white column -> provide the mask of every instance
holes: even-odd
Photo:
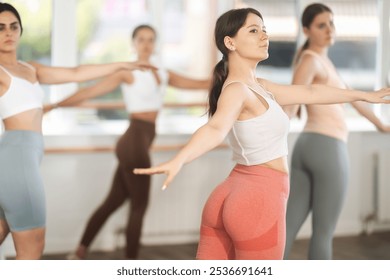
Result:
[[[161,28],[163,25],[164,2],[164,0],[147,0],[148,6],[150,10],[152,22],[151,21],[152,26],[156,28],[157,29],[158,37],[157,44],[155,49],[161,51],[162,49],[162,42],[163,42],[162,38],[165,36],[163,28]],[[157,57],[156,58],[158,63],[162,62],[161,61],[161,53],[157,53]]]
[[[52,66],[60,66],[73,67],[78,64],[77,57],[77,39],[76,16],[76,9],[77,7],[76,0],[53,0],[52,33]],[[76,84],[67,84],[69,85],[53,86],[53,91],[54,95],[61,95],[61,97],[65,94],[75,90],[77,88]]]
[[[378,0],[378,11],[380,32],[377,41],[376,66],[376,76],[377,78],[376,83],[376,87],[379,88],[384,87],[389,85],[388,76],[390,68],[390,55],[389,51],[390,39],[390,30],[389,26],[390,10],[390,1],[386,0]]]
[[[376,60],[376,81],[375,88],[377,89],[389,86],[390,59],[390,55],[388,51],[390,43],[390,28],[389,24],[390,12],[390,1],[386,0],[378,0],[378,6],[379,28],[380,31],[377,39]],[[385,118],[388,123],[390,122],[390,113],[387,106],[378,105],[374,105],[374,109],[376,114],[380,116]]]
[[[2,250],[2,248],[0,245],[0,260],[5,260],[5,257]]]
[[[53,0],[52,33],[51,50],[52,66],[73,67],[78,64],[77,57],[77,29],[76,24],[77,0]],[[69,109],[63,110],[57,110],[51,111],[44,121],[44,132],[48,127],[50,132],[51,131],[61,123],[61,128],[72,127],[74,124],[75,115],[74,110]],[[76,83],[66,83],[68,84],[56,85],[51,86],[49,100],[52,103],[60,100],[77,90],[78,86]]]

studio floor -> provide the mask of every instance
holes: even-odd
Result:
[[[368,235],[364,235],[345,237],[338,237],[333,240],[333,259],[338,260],[390,260],[390,232],[385,232],[375,233]],[[144,260],[194,260],[196,253],[197,244],[184,244],[180,245],[141,246],[139,259]],[[309,240],[304,239],[295,241],[290,259],[294,260],[303,260],[307,259],[307,252],[309,244]],[[88,259],[95,260],[117,260],[124,259],[124,255],[123,250],[108,252],[92,252],[88,255]],[[57,260],[66,259],[66,254],[54,254],[52,255],[44,255],[42,259],[51,260]]]

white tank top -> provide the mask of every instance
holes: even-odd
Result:
[[[0,69],[1,69],[10,76],[10,82],[9,86],[7,90],[0,98],[0,115],[1,119],[5,119],[23,112],[29,110],[36,108],[42,108],[44,93],[38,81],[33,83],[29,81],[19,77],[13,75],[4,67],[0,64]],[[19,61],[21,63],[26,66],[32,68],[35,72],[35,68],[29,64]]]
[[[122,91],[123,96],[126,107],[127,112],[130,113],[157,111],[162,107],[163,103],[163,98],[166,90],[166,86],[168,82],[169,75],[167,71],[160,68],[157,72],[160,82],[158,82],[154,74],[150,71],[143,71],[137,70],[133,71],[134,81],[130,84],[124,83],[121,85]]]
[[[288,154],[288,147],[287,138],[289,130],[289,119],[279,104],[275,100],[272,94],[264,90],[268,95],[263,94],[256,91],[252,88],[245,84],[250,89],[256,94],[260,96],[267,102],[269,107],[266,112],[256,117],[246,120],[237,120],[234,124],[228,135],[229,142],[233,151],[233,160],[239,164],[248,165],[255,165],[265,163]]]

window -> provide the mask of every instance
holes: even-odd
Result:
[[[376,38],[379,34],[378,5],[378,0],[359,0],[355,1],[345,0],[329,0],[324,3],[333,10],[336,29],[336,44],[329,49],[329,56],[343,79],[349,87],[362,90],[373,90],[375,85]],[[300,5],[307,2],[296,0],[284,0],[275,5],[275,1],[269,0],[260,1],[252,0],[241,0],[236,2],[236,6],[250,6],[256,8],[263,14],[270,40],[269,58],[260,64],[259,69],[260,75],[265,78],[280,83],[290,83],[292,78],[291,67],[292,60],[296,50],[297,43],[303,35],[299,33],[301,15],[306,3],[300,9]],[[354,118],[359,116],[356,110],[347,105],[347,117]]]
[[[158,39],[154,61],[160,66],[160,63],[170,70],[195,78],[206,78],[210,71],[212,62],[210,62],[211,35],[208,21],[204,19],[210,15],[210,1],[204,0],[99,0],[79,0],[77,4],[77,14],[79,57],[79,63],[102,63],[116,61],[130,61],[136,59],[131,46],[131,32],[138,24],[150,24],[155,27],[158,34]],[[167,103],[205,102],[205,92],[189,92],[168,87],[165,99]],[[127,119],[126,112],[118,110],[80,110],[80,119],[103,120]],[[199,108],[189,107],[181,108],[165,108],[161,114],[161,118],[183,114],[201,115],[205,111],[204,107]],[[98,99],[101,100],[118,101],[122,100],[120,88]]]
[[[332,0],[327,2],[333,11],[337,37],[335,45],[329,49],[329,56],[334,63],[340,74],[349,87],[362,90],[373,90],[376,82],[375,78],[376,72],[376,39],[379,34],[378,8],[378,0],[351,1],[345,0]],[[359,113],[349,105],[347,105],[347,117],[351,119],[360,117]]]

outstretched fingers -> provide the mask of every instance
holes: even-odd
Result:
[[[141,175],[145,175],[162,174],[168,172],[160,167],[151,167],[149,168],[135,168],[133,171],[134,174]]]
[[[157,166],[159,167],[143,168],[137,168],[133,170],[133,173],[139,175],[144,175],[163,174],[167,174],[167,177],[162,187],[162,190],[165,190],[170,183],[173,179],[174,176],[165,168],[161,167]]]
[[[390,95],[390,88],[384,88],[380,90],[379,91],[379,92],[381,96],[385,101],[384,103],[388,103],[386,104],[390,103],[390,99],[389,101]],[[388,97],[387,99],[386,97],[387,97]]]

